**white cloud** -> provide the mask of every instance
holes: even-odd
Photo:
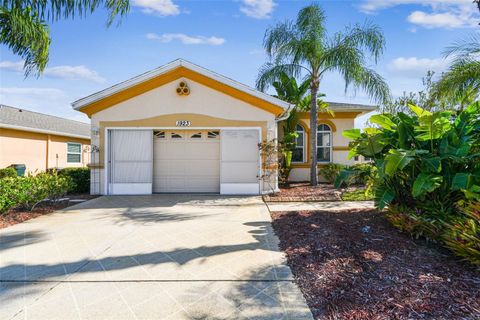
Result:
[[[22,61],[15,62],[11,61],[0,61],[0,69],[4,69],[6,70],[18,72],[22,72],[23,70],[24,62]]]
[[[406,19],[411,23],[422,26],[428,28],[458,28],[470,25],[472,22],[468,16],[457,15],[448,12],[444,13],[428,13],[421,11],[413,11]]]
[[[361,11],[367,13],[373,13],[385,9],[393,7],[400,5],[416,5],[429,6],[436,10],[452,6],[460,7],[464,10],[474,9],[473,1],[469,0],[364,0],[360,7]]]
[[[417,78],[420,77],[425,76],[426,72],[430,70],[438,73],[443,71],[449,66],[449,61],[445,59],[441,58],[424,58],[410,57],[406,58],[404,57],[400,57],[395,59],[389,64],[388,69],[398,74],[402,74],[409,77],[413,77]]]
[[[171,16],[180,14],[180,10],[178,5],[174,4],[172,0],[133,0],[133,5],[141,8],[144,13],[152,14],[156,14],[162,16]]]
[[[44,75],[55,78],[59,78],[69,80],[86,80],[101,83],[107,81],[102,77],[95,71],[87,68],[87,67],[81,65],[79,66],[70,66],[66,65],[64,66],[58,66],[45,69]]]
[[[102,83],[106,81],[103,77],[100,76],[97,72],[86,67],[81,65],[77,66],[71,66],[66,65],[62,66],[58,66],[46,68],[43,73],[44,76],[69,80],[84,80]],[[23,68],[24,62],[22,61],[15,62],[9,61],[0,61],[0,69],[17,72],[23,72]]]
[[[412,24],[428,28],[456,28],[473,27],[477,25],[480,15],[476,7],[471,0],[387,0],[364,0],[360,6],[360,10],[365,13],[374,13],[379,11],[385,9],[401,5],[417,5],[430,8],[429,12],[422,10],[415,10],[408,15],[407,20]]]
[[[272,0],[243,0],[243,3],[240,8],[241,12],[250,17],[257,19],[266,19],[270,18],[275,6],[278,5]]]
[[[147,33],[146,38],[150,40],[155,40],[166,43],[171,41],[178,40],[182,43],[188,45],[212,45],[216,46],[224,44],[226,40],[223,38],[212,36],[208,37],[202,36],[191,36],[181,33],[167,33],[160,35],[153,33]]]

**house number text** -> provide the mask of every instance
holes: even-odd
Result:
[[[187,127],[191,126],[191,121],[183,120],[180,120],[176,121],[176,126],[179,127]]]

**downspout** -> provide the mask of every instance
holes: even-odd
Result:
[[[46,165],[45,170],[48,171],[49,167],[49,163],[50,147],[51,138],[50,134],[47,135],[46,144]]]
[[[290,115],[290,112],[293,110],[294,106],[293,104],[289,104],[289,108],[286,110],[281,114],[277,117],[275,119],[276,122],[278,123],[278,122],[286,120]]]

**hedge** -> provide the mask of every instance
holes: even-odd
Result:
[[[0,179],[6,178],[8,177],[13,178],[17,176],[17,173],[15,169],[11,167],[6,168],[0,169]]]
[[[90,193],[90,169],[81,167],[83,168],[66,168],[61,170],[59,174],[61,176],[65,176],[71,179],[73,183],[71,187],[68,191],[70,193]]]
[[[56,201],[65,195],[72,186],[72,182],[70,178],[65,176],[59,176],[55,173],[51,174],[47,173],[41,173],[35,176],[30,175],[25,177],[8,177],[0,180],[0,214],[5,212],[14,207],[19,207],[29,211],[34,209],[36,205],[46,199],[52,201]]]

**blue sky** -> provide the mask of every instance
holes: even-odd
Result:
[[[87,18],[57,22],[50,25],[52,41],[49,66],[40,78],[24,78],[21,68],[23,62],[4,46],[0,46],[0,103],[83,121],[89,121],[84,115],[71,109],[70,103],[78,99],[178,58],[183,58],[253,87],[260,66],[268,59],[262,49],[263,35],[267,27],[286,19],[294,19],[299,9],[311,3],[311,1],[251,0],[223,1],[134,0],[129,15],[124,18],[119,26],[105,27],[107,13],[101,9]],[[479,32],[480,15],[470,0],[368,0],[348,1],[317,1],[325,9],[328,18],[327,25],[330,35],[348,25],[369,20],[381,26],[387,41],[387,48],[381,60],[374,68],[386,78],[394,95],[401,95],[403,91],[418,91],[421,87],[421,79],[428,69],[440,72],[449,65],[442,57],[444,47],[472,32]],[[365,103],[372,103],[363,92],[344,92],[344,83],[338,75],[330,74],[322,80],[321,92],[326,93],[326,101]]]

